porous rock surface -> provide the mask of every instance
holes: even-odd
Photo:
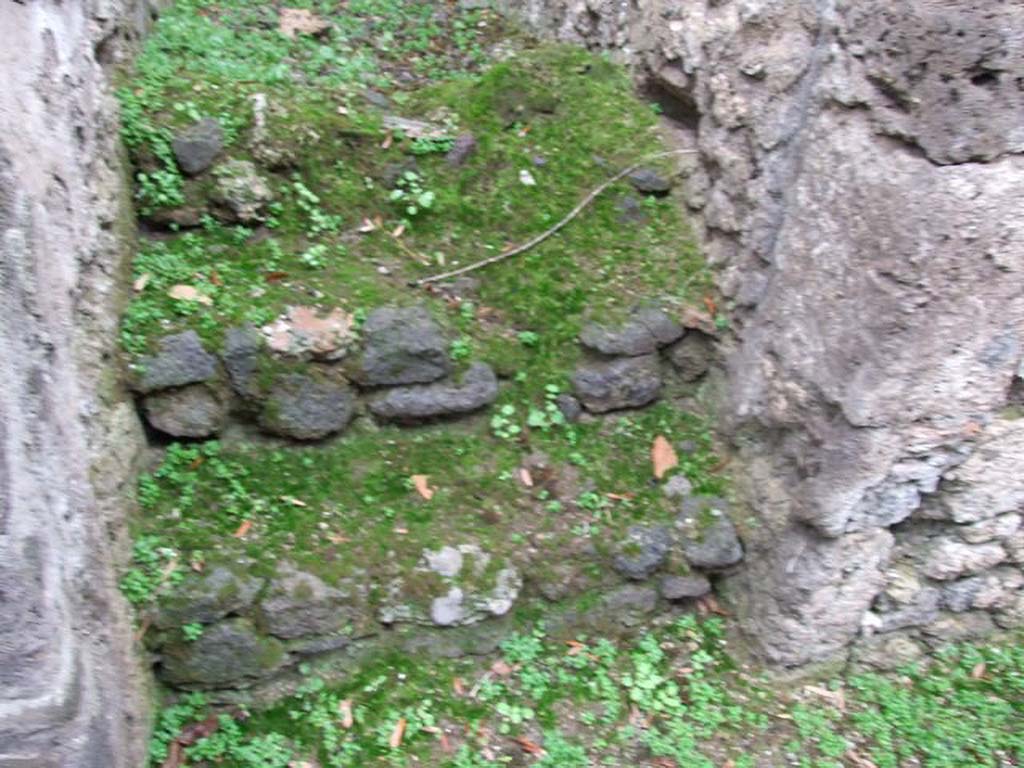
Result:
[[[1000,417],[1021,387],[1024,322],[1024,227],[1019,214],[1024,172],[1024,98],[1018,74],[1024,70],[1024,6],[1018,3],[885,2],[881,0],[770,0],[622,3],[612,0],[505,0],[502,4],[536,28],[563,39],[611,51],[633,64],[639,81],[663,107],[668,134],[697,155],[679,160],[686,178],[681,195],[698,218],[733,332],[724,346],[726,371],[719,413],[736,442],[743,469],[734,472],[759,523],[747,538],[749,567],[730,584],[740,619],[764,658],[789,665],[827,658],[856,640],[873,602],[885,586],[889,556],[920,570],[936,536],[957,535],[957,525],[1020,511],[1024,492],[1024,421]],[[920,640],[969,635],[994,625],[989,615],[964,620],[943,614]]]
[[[457,383],[444,382],[427,385],[393,388],[370,402],[369,411],[382,420],[400,422],[413,422],[421,420],[462,415],[476,411],[494,402],[498,395],[498,380],[491,367],[484,363],[473,363]]]
[[[123,60],[145,26],[156,3],[140,0],[113,0],[65,2],[0,3],[0,126],[0,365],[6,376],[0,396],[0,766],[134,768],[145,763],[147,707],[140,668],[131,654],[132,624],[115,584],[112,533],[119,532],[142,437],[133,406],[117,385],[114,367],[122,266],[130,255],[129,208],[122,177],[115,104],[108,86],[109,66]]]
[[[356,376],[365,386],[389,386],[430,383],[448,374],[452,367],[448,352],[448,343],[437,324],[424,307],[380,307],[370,312],[362,328],[365,348]]]

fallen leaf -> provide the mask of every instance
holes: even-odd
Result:
[[[360,233],[367,233],[375,231],[377,228],[375,224],[368,217],[364,217],[360,226],[357,231]]]
[[[410,532],[407,528],[401,527],[397,527],[393,529],[393,532],[399,535],[406,535]]]
[[[418,494],[427,501],[431,500],[435,492],[435,489],[429,486],[429,475],[416,474],[411,476],[414,487]]]
[[[698,610],[702,615],[713,614],[725,617],[730,615],[719,603],[713,595],[708,595],[697,600],[697,606]]]
[[[399,225],[391,232],[391,236],[396,239],[400,238],[404,233],[406,229],[406,225],[404,223]]]
[[[463,696],[465,693],[464,683],[460,677],[455,677],[452,682],[453,690],[456,696]]]
[[[520,478],[524,486],[530,488],[534,486],[534,482],[532,476],[530,472],[527,468],[520,468],[519,471]]]
[[[342,728],[349,729],[353,726],[354,722],[353,708],[351,699],[345,699],[340,702],[338,707],[341,718]]]
[[[194,301],[208,306],[213,304],[213,300],[208,296],[201,293],[193,286],[178,284],[173,286],[168,290],[167,295],[173,299],[187,301]]]
[[[567,655],[571,656],[575,656],[582,652],[586,647],[582,642],[571,640],[566,642],[569,648]]]
[[[266,274],[264,278],[266,282],[271,283],[279,282],[283,280],[288,277],[288,273],[283,271],[273,271]]]
[[[655,768],[679,768],[678,763],[670,757],[658,757],[650,764]]]
[[[348,537],[338,534],[330,534],[328,537],[328,541],[334,544],[346,543],[350,541]]]
[[[292,505],[293,506],[300,507],[304,508],[308,506],[305,502],[299,499],[293,497],[287,496],[280,496],[279,499],[281,501]]]
[[[713,317],[715,317],[717,313],[717,306],[713,298],[709,295],[704,295],[703,300],[704,304],[707,309],[709,314]]]
[[[680,315],[679,319],[684,328],[698,330],[713,336],[717,335],[717,329],[714,322],[714,317],[703,311],[694,307],[685,307]]]
[[[209,279],[212,284],[218,286],[222,286],[223,284],[222,280],[216,270],[211,270]]]
[[[197,457],[197,458],[190,462],[188,466],[189,470],[195,470],[205,462],[205,457]]]
[[[295,8],[282,8],[279,17],[279,31],[290,39],[295,39],[296,34],[305,34],[315,36],[320,35],[330,29],[331,24],[308,10]]]
[[[877,764],[852,748],[845,753],[845,757],[857,768],[877,768]]]
[[[160,768],[178,768],[184,764],[184,752],[182,747],[177,741],[173,741],[168,747],[168,752],[166,758],[161,764]]]
[[[976,680],[984,678],[987,669],[985,661],[981,661],[976,664],[973,668],[971,672],[971,678]]]
[[[510,675],[514,669],[506,662],[504,660],[498,659],[491,666],[490,671],[495,675],[499,677],[506,677]]]
[[[535,755],[545,754],[543,748],[539,745],[523,736],[515,737],[515,740],[525,752]]]
[[[385,137],[380,146],[381,149],[387,150],[392,146],[393,142],[393,134],[389,130]]]
[[[389,746],[393,749],[397,749],[401,745],[407,724],[406,718],[400,718],[395,725],[389,740]]]
[[[676,453],[672,446],[664,436],[658,435],[655,439],[652,446],[651,453],[654,477],[660,481],[668,470],[678,466],[678,458]]]
[[[203,721],[189,725],[183,728],[177,738],[177,742],[182,746],[190,746],[198,741],[211,735],[218,730],[220,721],[217,715],[211,715]]]
[[[842,690],[831,690],[820,686],[808,685],[803,690],[817,695],[833,703],[834,706],[841,711],[845,711],[845,697]]]
[[[236,538],[243,538],[250,530],[252,526],[252,520],[244,520],[237,528],[233,535]]]
[[[134,636],[135,642],[140,642],[143,638],[147,632],[151,624],[151,619],[148,617],[143,620],[143,621]]]
[[[349,114],[348,108],[343,105],[339,105],[337,108],[337,112],[339,115],[346,116]]]
[[[610,493],[612,492],[606,494],[606,497],[612,500],[619,501],[629,501],[635,498],[635,494],[631,493],[617,494],[619,493]]]
[[[200,560],[194,560],[190,562],[190,568],[195,572],[202,573],[205,567],[205,563]]]
[[[152,277],[151,273],[147,272],[138,277],[132,284],[133,290],[138,293],[143,291],[148,284]]]

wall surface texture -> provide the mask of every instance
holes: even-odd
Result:
[[[909,658],[933,643],[1021,625],[1024,486],[1024,222],[1024,5],[1018,2],[950,0],[632,0],[514,0],[508,4],[534,28],[627,58],[683,137],[700,150],[686,182],[686,202],[703,224],[704,243],[730,307],[734,339],[725,351],[727,394],[720,413],[742,459],[734,473],[757,519],[748,532],[748,568],[728,586],[747,632],[764,658],[789,665],[830,658],[857,640],[862,660]]]
[[[125,483],[131,479],[142,438],[134,410],[118,390],[113,353],[130,229],[119,147],[115,106],[107,82],[110,71],[148,22],[150,10],[144,0],[6,0],[0,4],[0,154],[0,368],[5,374],[0,392],[0,766],[112,768],[143,765],[145,714],[142,680],[131,654],[131,624],[114,582],[113,555],[122,526]]]

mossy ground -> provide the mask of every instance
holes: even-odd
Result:
[[[677,199],[644,197],[622,182],[554,237],[514,260],[488,267],[471,297],[409,288],[409,281],[490,255],[546,230],[607,176],[644,156],[662,151],[653,108],[637,98],[623,69],[585,51],[528,42],[490,12],[395,0],[302,4],[335,24],[327,37],[289,40],[276,30],[276,8],[242,1],[182,0],[161,19],[121,95],[125,110],[125,137],[139,170],[138,200],[142,212],[175,206],[174,184],[189,198],[202,194],[204,182],[181,179],[167,153],[171,134],[203,115],[216,116],[226,129],[230,158],[253,157],[253,95],[267,97],[264,145],[289,158],[286,169],[265,169],[278,197],[266,226],[253,229],[206,220],[198,229],[149,233],[135,261],[136,296],[125,313],[121,338],[129,358],[151,347],[161,335],[192,327],[216,350],[227,327],[245,322],[261,325],[296,303],[343,307],[358,316],[383,303],[426,303],[454,335],[453,358],[489,361],[504,380],[494,417],[412,430],[374,427],[363,418],[341,439],[303,448],[254,441],[171,449],[161,470],[143,480],[143,515],[136,527],[151,552],[158,537],[187,563],[232,557],[244,552],[268,568],[284,556],[335,580],[353,571],[412,566],[426,546],[474,542],[492,554],[515,560],[523,550],[553,551],[587,540],[606,550],[629,522],[669,518],[671,511],[650,478],[649,445],[656,434],[694,444],[682,467],[700,491],[721,492],[706,419],[664,404],[639,414],[571,427],[552,423],[553,394],[564,389],[578,353],[576,336],[587,312],[605,320],[647,301],[675,308],[700,303],[709,281]],[[439,144],[385,131],[383,111],[366,98],[391,100],[390,112],[445,125],[451,136],[472,132],[478,148],[461,166],[449,165]],[[406,201],[392,200],[396,175],[412,169],[432,203],[411,215]],[[528,488],[520,471],[526,455],[540,451],[551,467]],[[410,487],[411,475],[428,474],[437,494],[427,503]],[[166,292],[177,283],[197,288],[209,302],[173,300]],[[243,522],[252,527],[243,539],[232,535]],[[625,215],[621,204],[628,196],[636,209]]]
[[[981,649],[964,646],[947,648],[930,665],[905,667],[898,675],[846,674],[818,683],[782,685],[731,660],[720,620],[682,616],[626,643],[584,636],[567,644],[548,637],[542,627],[507,638],[497,660],[469,659],[423,663],[406,655],[383,656],[336,687],[309,673],[301,691],[266,709],[212,708],[196,694],[163,711],[152,745],[152,765],[165,759],[169,742],[212,714],[222,713],[215,733],[185,749],[189,764],[214,764],[240,768],[285,768],[289,766],[435,766],[471,768],[499,765],[574,768],[641,765],[670,768],[781,766],[820,768],[927,766],[934,768],[1017,765],[1023,757],[1024,651],[1014,643]]]

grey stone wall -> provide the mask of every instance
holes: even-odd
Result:
[[[122,174],[116,113],[107,78],[150,19],[149,2],[29,0],[0,3],[0,172],[0,368],[5,374],[0,392],[0,766],[141,766],[147,720],[141,674],[132,657],[132,626],[115,584],[113,562],[141,435],[134,409],[118,388],[114,354],[123,265],[132,230]]]
[[[833,657],[859,639],[868,652],[887,642],[909,656],[925,642],[959,638],[1021,623],[1020,518],[1024,493],[1024,421],[1021,417],[1024,340],[1024,111],[1024,7],[1017,3],[809,0],[587,1],[514,0],[507,4],[534,26],[565,39],[616,52],[635,66],[638,78],[664,103],[676,137],[699,148],[699,162],[689,170],[687,203],[702,222],[705,245],[730,311],[734,338],[723,350],[727,382],[720,412],[741,459],[734,474],[754,512],[747,570],[729,585],[746,630],[766,659],[789,665]]]

